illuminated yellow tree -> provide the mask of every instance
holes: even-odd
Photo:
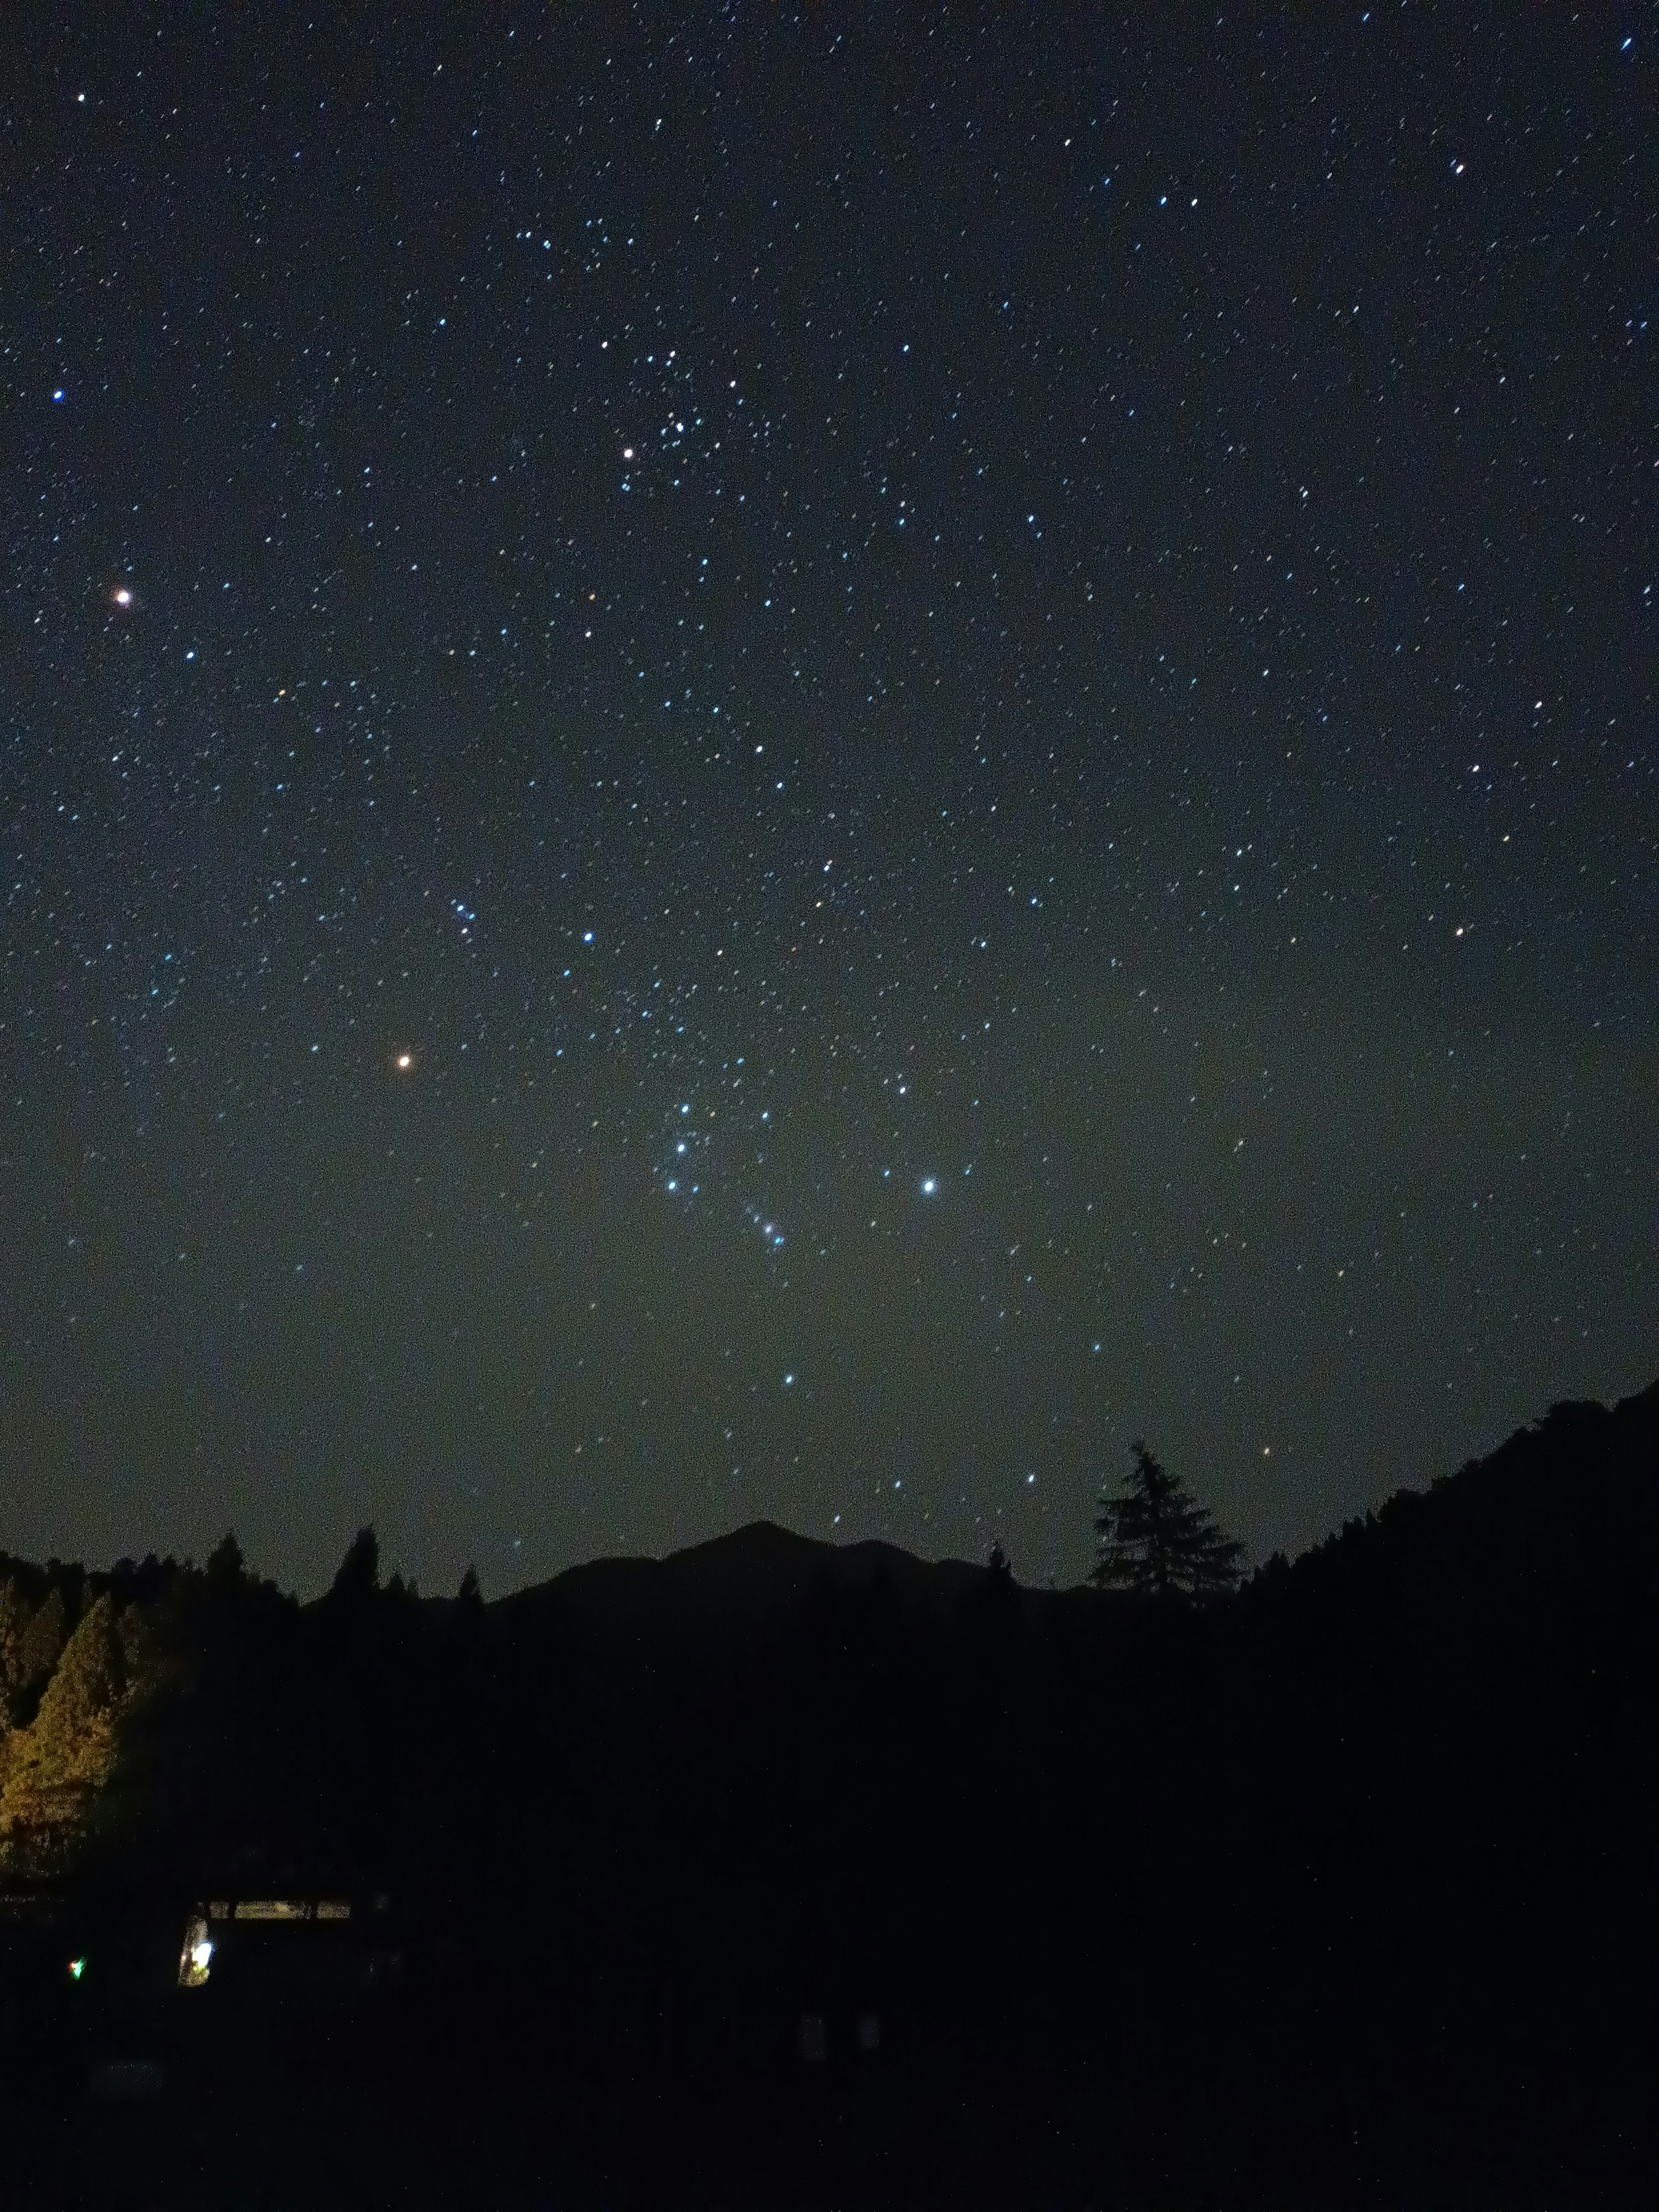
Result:
[[[9,1858],[54,1850],[83,1827],[92,1802],[113,1771],[118,1753],[119,1723],[138,1695],[135,1608],[118,1623],[112,1599],[106,1593],[88,1607],[65,1644],[30,1725],[13,1730],[7,1742],[0,1801],[0,1850]]]

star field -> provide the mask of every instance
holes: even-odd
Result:
[[[31,15],[7,67],[8,217],[0,243],[0,1498],[15,1551],[205,1550],[229,1522],[262,1568],[310,1588],[370,1517],[389,1563],[442,1588],[472,1559],[494,1589],[605,1550],[663,1550],[753,1517],[975,1557],[1000,1540],[1022,1578],[1085,1571],[1092,1493],[1141,1432],[1261,1557],[1452,1465],[1556,1398],[1639,1388],[1659,1338],[1656,938],[1656,53],[1646,14],[1405,8],[1120,12],[1073,21],[986,10],[433,10],[377,24],[269,9]]]

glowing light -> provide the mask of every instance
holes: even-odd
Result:
[[[82,1978],[87,1963],[86,1958],[82,1955],[70,1961],[68,1970],[71,1979],[78,1982]]]
[[[133,595],[131,589],[125,586],[117,587],[112,595],[114,604],[124,608],[130,606],[132,603]]]
[[[187,1923],[179,1962],[177,1986],[182,1990],[199,1989],[207,1984],[215,1947],[210,1935],[208,1921],[199,1908]],[[223,1906],[216,1909],[222,1913]]]
[[[929,1196],[933,1195],[937,1188],[936,1178],[929,1176],[922,1180],[921,1188],[922,1194]]]
[[[404,1049],[396,1055],[395,1065],[398,1070],[402,1073],[410,1072],[414,1065],[414,1057],[411,1052]]]

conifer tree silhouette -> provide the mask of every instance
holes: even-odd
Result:
[[[1126,1589],[1142,1595],[1202,1600],[1227,1594],[1236,1589],[1242,1573],[1243,1546],[1218,1528],[1210,1512],[1190,1498],[1183,1485],[1161,1465],[1141,1439],[1133,1445],[1135,1463],[1127,1489],[1115,1496],[1099,1495],[1101,1511],[1094,1524],[1100,1553],[1091,1578],[1101,1588]]]
[[[337,1601],[354,1603],[373,1596],[379,1589],[379,1542],[372,1525],[360,1529],[347,1551],[336,1574],[329,1595]]]

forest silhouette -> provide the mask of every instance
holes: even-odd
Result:
[[[88,2011],[106,2052],[156,2039],[177,2079],[187,1996],[169,1986],[182,1910],[197,1898],[336,1894],[385,1919],[378,1990],[350,1996],[351,2032],[297,2030],[283,2047],[360,2069],[356,2128],[422,2064],[489,2099],[528,2069],[588,2084],[560,2140],[599,2200],[625,2170],[635,2202],[707,2170],[730,2201],[765,2196],[769,2154],[799,2180],[809,2141],[842,2200],[1010,2201],[1036,2160],[1055,2202],[1365,2202],[1492,2186],[1515,2202],[1634,2202],[1659,2172],[1650,2087],[1658,1986],[1659,1386],[1614,1407],[1562,1404],[1484,1460],[1389,1501],[1293,1563],[1277,1557],[1237,1586],[1237,1552],[1144,1449],[1127,1491],[1103,1501],[1103,1588],[1024,1589],[1008,1564],[928,1563],[874,1542],[835,1549],[763,1522],[663,1560],[602,1560],[487,1604],[472,1575],[454,1598],[382,1579],[372,1530],[357,1537],[327,1594],[303,1605],[250,1572],[231,1538],[201,1567],[150,1559],[105,1573],[0,1559],[0,1869],[9,1887],[171,1931],[152,2010],[129,1992],[119,2023]],[[1156,1478],[1188,1513],[1193,1576],[1123,1565]],[[209,1987],[221,2069],[242,2038],[267,2054],[276,2014]],[[544,2130],[512,2147],[495,2145],[497,2198],[529,2203],[550,2153]],[[428,2168],[385,2181],[386,2202],[446,2202]],[[731,2085],[775,2080],[772,2141]],[[13,2012],[7,2064],[40,2040]]]

